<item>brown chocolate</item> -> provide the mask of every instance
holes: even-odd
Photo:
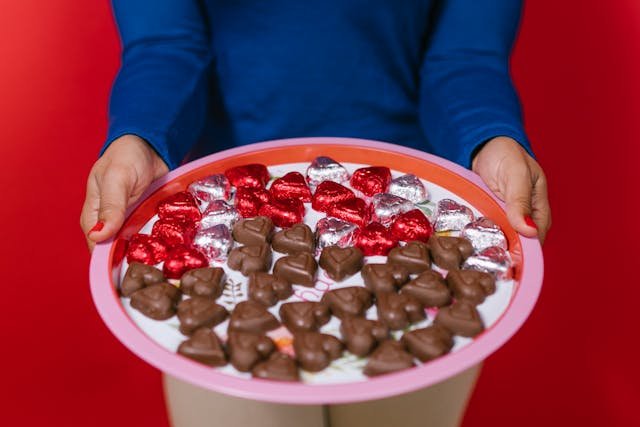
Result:
[[[315,244],[314,233],[308,225],[300,223],[292,226],[291,228],[285,229],[278,232],[273,236],[272,243],[273,250],[281,253],[292,254],[300,252],[306,252],[313,253],[315,249]]]
[[[364,257],[362,252],[359,248],[351,247],[342,248],[338,246],[328,246],[323,249],[319,259],[319,264],[326,272],[329,277],[338,282],[357,273],[362,269]]]
[[[420,360],[424,362],[437,358],[449,352],[452,348],[454,344],[453,338],[450,332],[446,329],[437,325],[432,325],[428,327],[419,329],[408,332],[403,335],[401,340],[412,354]]]
[[[274,224],[270,218],[263,216],[258,216],[251,219],[240,219],[234,226],[232,232],[233,238],[238,242],[244,245],[258,245],[270,242],[273,234]]]
[[[406,369],[415,366],[414,357],[406,351],[402,343],[391,340],[385,340],[372,353],[363,371],[366,376],[376,376]]]
[[[183,274],[180,280],[180,289],[184,294],[192,296],[201,296],[216,299],[222,294],[226,278],[224,270],[219,267],[208,267],[190,270]]]
[[[179,289],[169,283],[163,282],[157,284],[151,285],[134,292],[131,296],[131,306],[150,318],[157,320],[165,320],[176,314],[176,307],[181,298],[181,293]]]
[[[432,270],[427,270],[422,273],[416,278],[412,280],[401,288],[400,294],[406,294],[415,298],[419,301],[426,307],[440,307],[450,304],[451,300],[451,293],[440,273]]]
[[[412,274],[420,273],[431,268],[431,262],[427,245],[418,241],[412,241],[403,246],[397,247],[391,250],[388,255],[387,262],[391,264],[398,264],[404,266]]]
[[[470,241],[462,237],[456,237],[432,235],[427,244],[432,259],[435,264],[444,269],[449,270],[459,269],[464,260],[473,254],[474,250]]]
[[[255,364],[265,359],[276,350],[276,346],[272,339],[265,335],[246,332],[231,332],[228,334],[227,349],[229,356],[229,360],[233,367],[242,372],[249,372]]]
[[[199,296],[194,296],[179,303],[177,307],[177,315],[180,322],[180,332],[186,335],[189,335],[199,328],[204,327],[211,328],[225,320],[228,315],[227,310],[222,306],[218,304],[211,298]]]
[[[268,273],[262,272],[254,272],[249,275],[248,288],[248,298],[251,300],[256,301],[268,307],[275,305],[280,300],[285,300],[293,294],[293,290],[291,284],[286,280]]]
[[[278,352],[274,352],[268,359],[255,365],[252,370],[253,377],[280,381],[299,381],[299,371],[295,360],[286,354]]]
[[[376,296],[377,311],[379,320],[393,330],[400,330],[406,328],[412,323],[425,319],[425,314],[423,305],[416,299],[406,294],[386,293],[381,293]]]
[[[443,326],[455,335],[467,337],[473,337],[484,331],[484,325],[477,310],[473,304],[463,301],[455,301],[452,305],[440,308],[433,323]]]
[[[366,264],[362,269],[361,274],[366,287],[376,294],[383,292],[393,292],[400,286],[406,283],[409,279],[409,273],[405,266],[397,264]]]
[[[210,328],[199,328],[185,341],[180,344],[177,351],[179,354],[209,366],[223,366],[227,364],[225,352],[219,339],[215,333]]]
[[[131,262],[120,285],[120,291],[123,296],[128,297],[134,292],[147,286],[165,281],[162,271],[152,266],[136,262]]]
[[[381,322],[360,317],[347,317],[341,320],[340,333],[348,351],[357,356],[363,357],[367,355],[381,342],[389,338],[389,328]]]
[[[490,274],[485,272],[470,270],[452,270],[448,272],[446,280],[449,287],[455,298],[460,300],[464,300],[476,305],[480,304],[484,301],[486,297],[494,293],[496,289],[494,277]]]
[[[292,332],[305,331],[316,331],[330,320],[331,315],[327,306],[318,302],[304,301],[296,302],[285,303],[281,305],[279,312],[281,322]]]
[[[343,351],[343,344],[339,339],[332,335],[315,332],[299,332],[294,335],[293,346],[298,362],[304,371],[317,372],[324,369],[334,360],[340,357]]]
[[[315,285],[317,269],[317,263],[314,257],[310,253],[304,252],[299,252],[299,253],[282,257],[276,261],[273,271],[274,275],[283,278],[293,284],[297,284],[310,287]]]
[[[366,288],[358,286],[352,286],[333,290],[326,292],[323,296],[321,302],[327,305],[333,315],[342,319],[348,316],[363,316],[374,301],[372,295]]]
[[[267,243],[257,245],[243,246],[238,248],[234,248],[230,253],[228,257],[227,264],[232,270],[241,271],[242,274],[246,276],[253,272],[262,271],[268,271],[271,266],[272,258],[272,251]]]
[[[254,301],[243,301],[237,304],[231,314],[229,321],[228,331],[237,331],[257,333],[263,333],[278,328],[280,324],[274,315],[269,312],[264,305]]]

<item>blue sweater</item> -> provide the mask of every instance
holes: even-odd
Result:
[[[492,137],[509,135],[530,151],[523,127],[518,99],[509,75],[509,57],[521,10],[521,0],[114,0],[115,14],[123,45],[122,64],[112,89],[107,145],[122,134],[135,134],[147,140],[171,168],[175,168],[188,156],[198,156],[236,146],[270,139],[310,136],[341,136],[367,138],[396,143],[434,153],[469,167],[475,149]]]

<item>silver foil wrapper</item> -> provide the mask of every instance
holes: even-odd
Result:
[[[229,200],[231,197],[231,187],[228,180],[224,174],[215,174],[193,182],[189,185],[187,190],[195,197],[202,211],[204,211],[210,202],[217,200]]]
[[[464,269],[481,271],[493,274],[498,280],[510,279],[512,276],[512,261],[508,252],[504,248],[493,246],[484,249],[476,254],[466,259],[462,267]]]
[[[389,186],[388,193],[404,198],[416,204],[429,200],[429,194],[421,180],[416,176],[412,174],[406,174],[392,180]]]
[[[344,247],[351,246],[354,240],[356,229],[357,231],[357,226],[351,223],[332,217],[326,217],[319,220],[316,225],[315,235],[316,237],[316,254],[320,254],[325,247],[336,245],[340,247]]]
[[[380,193],[374,195],[371,200],[371,220],[379,222],[384,225],[387,226],[391,225],[396,216],[402,213],[406,212],[415,208],[414,203],[402,197],[387,193]]]
[[[225,224],[230,230],[240,217],[240,216],[235,207],[222,200],[212,200],[209,204],[202,216],[200,223],[200,227],[204,229],[212,227],[218,224]]]
[[[333,181],[339,183],[343,183],[348,181],[350,176],[347,170],[339,163],[328,157],[320,156],[313,160],[309,167],[307,168],[306,175],[307,182],[314,187],[325,181]]]
[[[491,220],[485,217],[481,217],[476,220],[466,225],[462,231],[462,236],[470,240],[475,250],[479,252],[486,248],[494,246],[507,250],[507,240],[502,230]]]
[[[234,243],[230,229],[224,224],[218,224],[207,228],[199,228],[194,239],[193,245],[200,250],[207,257],[210,262],[217,260],[224,260],[233,247]]]
[[[453,200],[449,199],[443,199],[438,202],[435,215],[435,221],[434,228],[436,232],[449,231],[460,231],[468,224],[474,220],[474,215],[471,209],[467,206],[460,204]]]

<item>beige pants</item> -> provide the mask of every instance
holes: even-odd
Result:
[[[309,406],[266,403],[233,397],[205,390],[164,374],[165,395],[172,425],[176,427],[384,427],[454,427],[459,425],[479,372],[480,364],[470,369],[450,379],[419,391],[391,398],[352,404],[324,406],[316,405]]]

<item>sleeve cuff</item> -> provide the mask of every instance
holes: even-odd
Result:
[[[167,165],[170,170],[177,168],[180,164],[169,154],[168,147],[167,138],[160,133],[133,127],[124,127],[126,128],[110,129],[105,143],[100,151],[99,156],[103,155],[105,151],[111,144],[115,140],[124,135],[134,135],[139,137],[152,147],[154,150]]]
[[[522,130],[507,126],[494,126],[479,129],[466,136],[462,142],[463,149],[457,158],[452,160],[457,163],[471,169],[473,158],[477,152],[485,143],[494,138],[499,137],[507,137],[511,138],[521,145],[526,150],[528,154],[535,158],[535,155],[532,150],[528,139],[526,135]]]

